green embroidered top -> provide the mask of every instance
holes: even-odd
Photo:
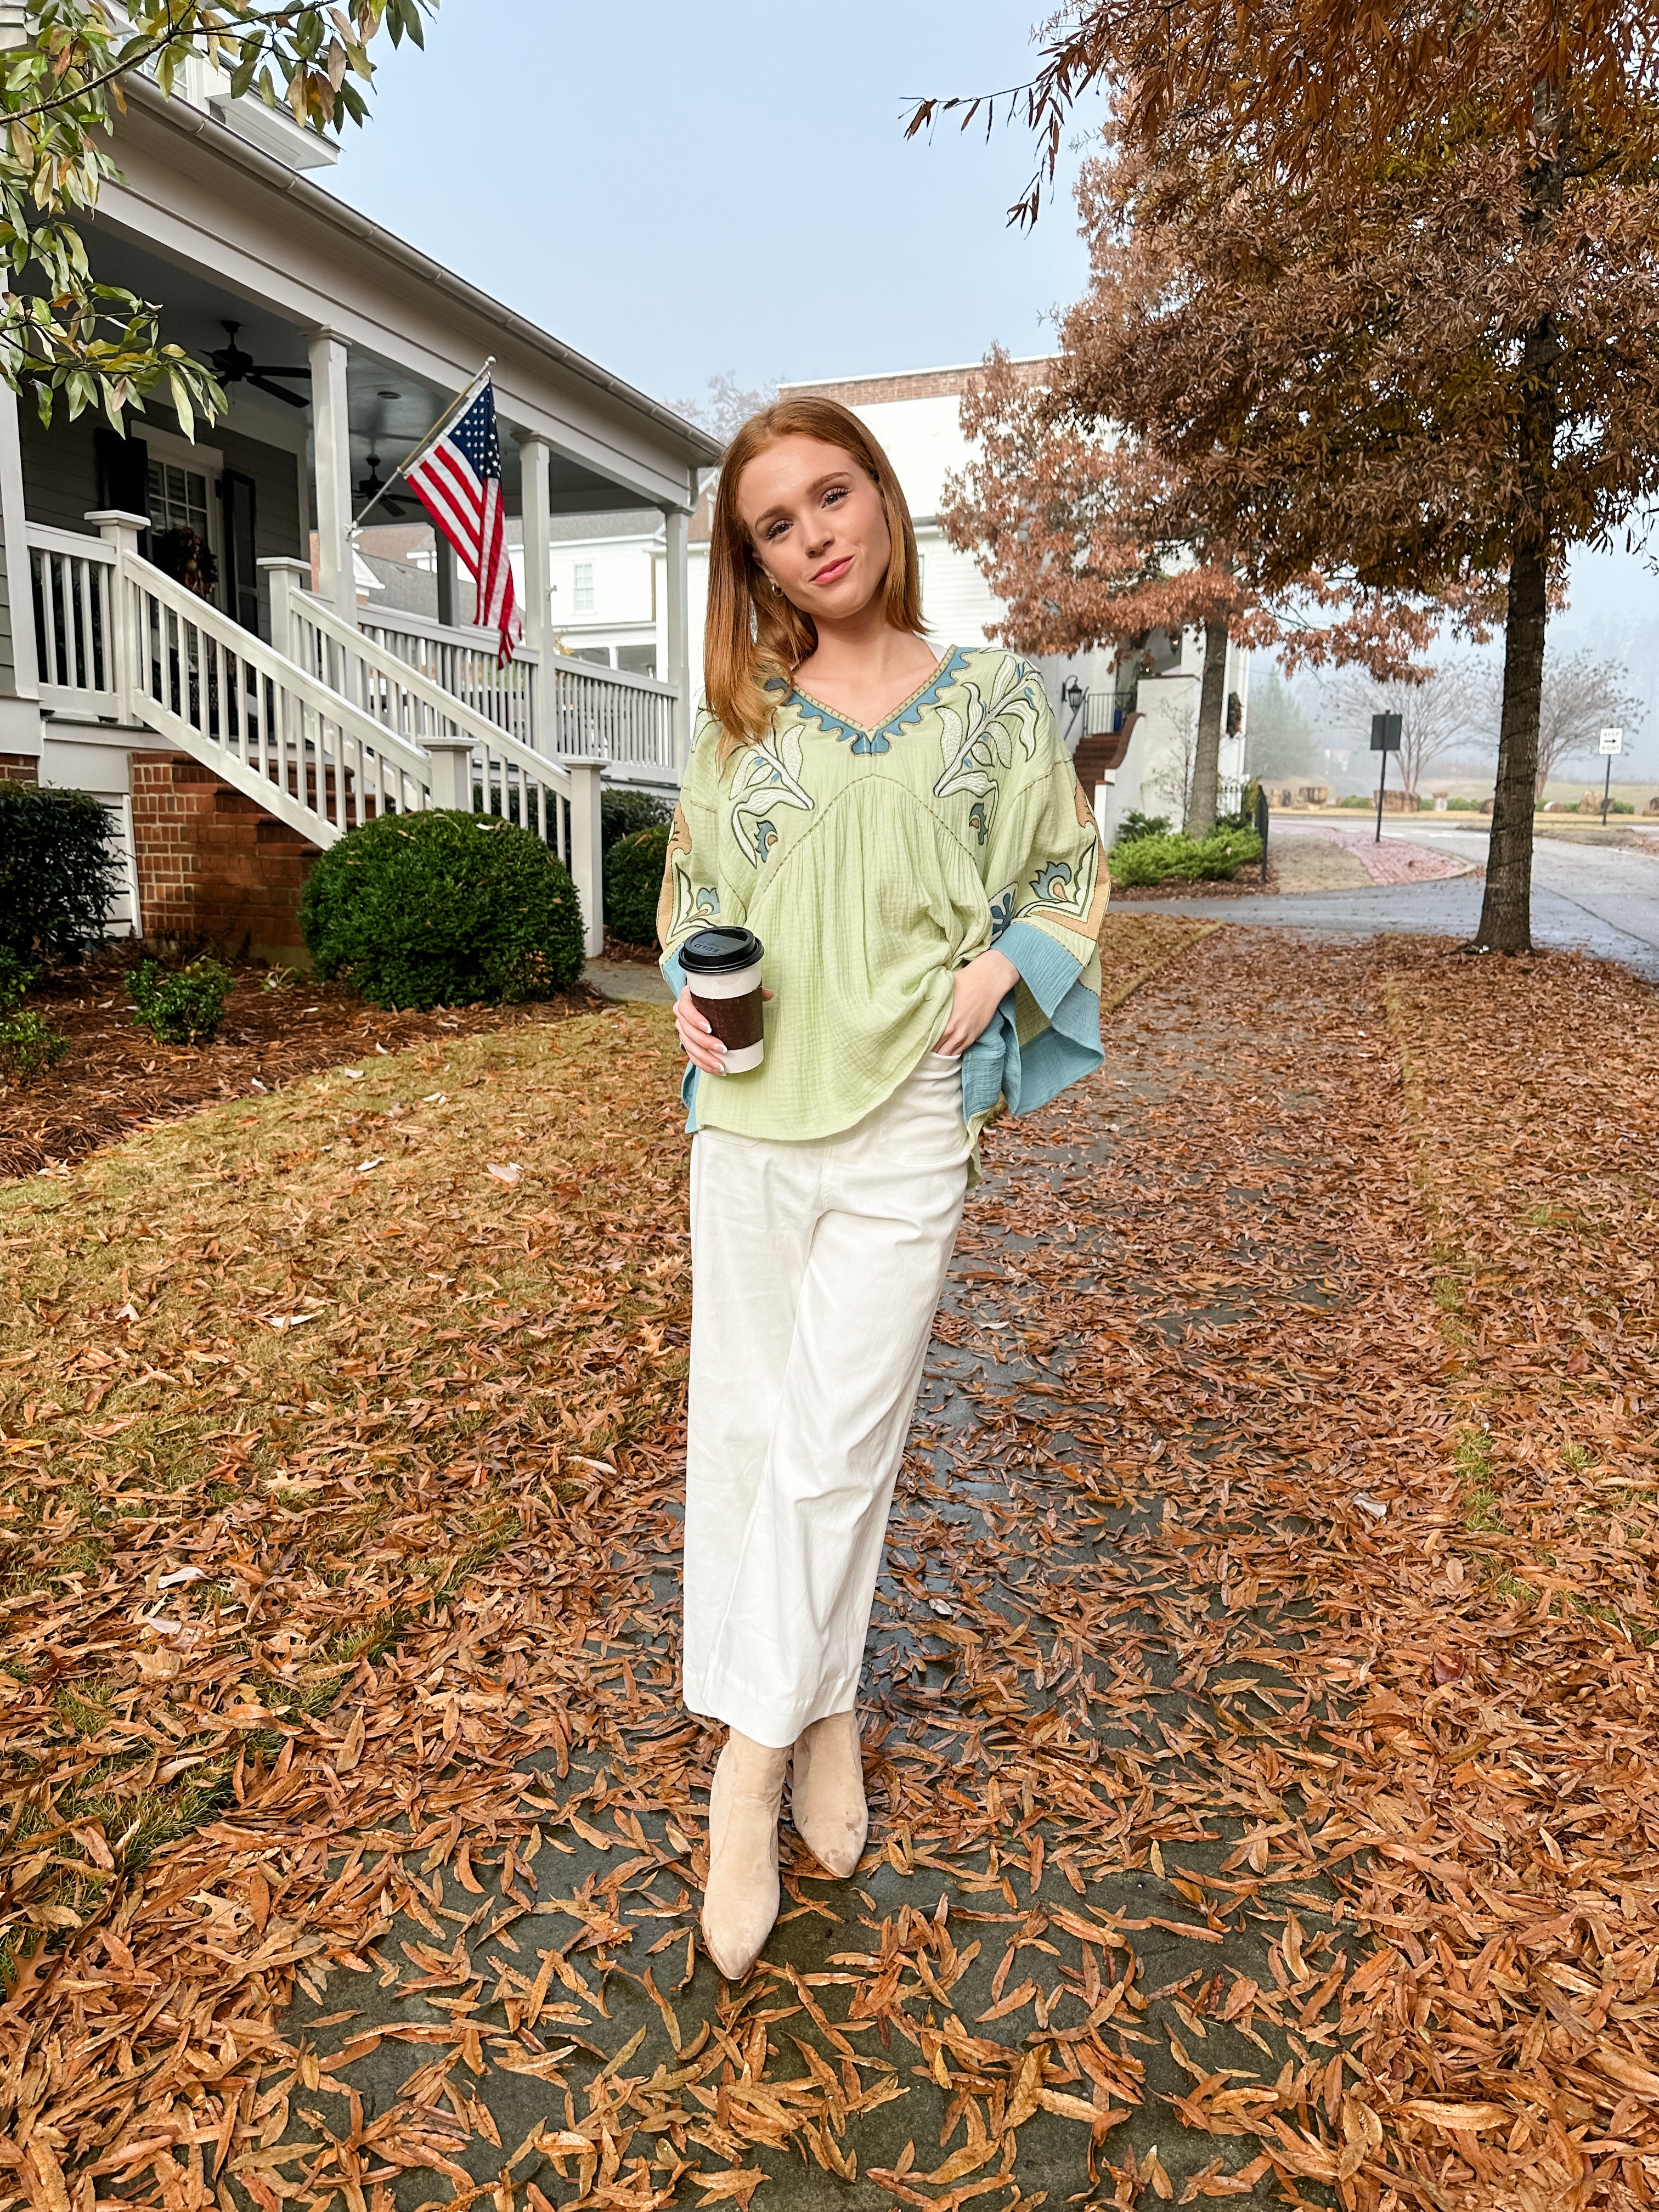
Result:
[[[715,921],[748,925],[764,945],[766,1056],[761,1067],[737,1077],[686,1076],[690,1124],[775,1140],[817,1139],[847,1129],[885,1100],[935,1043],[951,1012],[953,972],[994,943],[1021,973],[989,1029],[963,1058],[963,1117],[971,1139],[1001,1097],[1012,1112],[1029,1111],[1100,1061],[1098,939],[1109,886],[1098,838],[1035,668],[1006,650],[951,648],[926,684],[874,729],[865,729],[795,690],[780,700],[770,737],[717,766],[720,729],[706,708],[700,712],[669,848],[659,915],[664,969],[677,995],[685,982],[677,952],[695,932]]]

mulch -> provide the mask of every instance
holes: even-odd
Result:
[[[21,1328],[7,1354],[0,1595],[8,1826],[0,1888],[0,2204],[399,2208],[488,2199],[501,2212],[788,2201],[803,2172],[860,2203],[1015,2211],[1049,2128],[1072,2130],[1067,2195],[1092,2204],[1324,2191],[1356,2212],[1646,2203],[1659,2163],[1655,1407],[1659,1001],[1622,972],[1574,957],[1468,963],[1429,945],[1331,945],[1119,915],[1108,967],[1140,985],[1112,1018],[1107,1066],[1043,1114],[991,1132],[897,1497],[869,1670],[872,1844],[854,1886],[826,1884],[791,1850],[785,1925],[748,1984],[726,1988],[695,1944],[705,1791],[718,1739],[678,1705],[677,1552],[689,1286],[672,1031],[661,1008],[419,1046],[396,1061],[219,1107],[0,1198],[0,1249]]]
[[[223,1025],[215,1040],[188,1048],[159,1045],[134,1022],[124,981],[137,957],[130,949],[112,947],[82,966],[46,975],[30,990],[29,1003],[70,1040],[70,1051],[57,1066],[27,1082],[0,1080],[0,1180],[58,1167],[146,1126],[191,1113],[206,1103],[234,1096],[257,1097],[353,1058],[398,1052],[421,1040],[465,1036],[593,1011],[602,1001],[581,984],[556,1000],[507,1008],[481,1006],[395,1013],[372,1007],[346,988],[301,975],[269,988],[269,979],[290,972],[238,965]]]

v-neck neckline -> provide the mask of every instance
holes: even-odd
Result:
[[[792,696],[817,712],[870,738],[890,728],[895,721],[935,685],[954,659],[957,649],[953,644],[947,647],[926,680],[879,718],[874,725],[866,726],[806,692],[792,678]]]

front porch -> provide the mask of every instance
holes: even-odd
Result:
[[[687,737],[686,520],[716,447],[703,434],[350,211],[200,106],[139,85],[118,137],[124,179],[108,189],[88,236],[96,276],[162,302],[165,336],[221,362],[230,408],[191,443],[164,406],[129,419],[124,436],[88,416],[46,428],[1,393],[0,759],[9,771],[96,793],[118,817],[129,857],[131,895],[111,924],[169,936],[234,938],[289,958],[299,941],[292,915],[308,854],[375,811],[445,803],[500,811],[535,828],[573,867],[598,939],[597,802],[600,780],[673,788]],[[401,485],[365,519],[424,539],[418,563],[433,579],[429,611],[387,603],[354,541],[356,520],[397,462],[490,356],[502,438],[503,487],[526,635],[511,662],[498,667],[494,638],[471,626],[452,556]],[[666,580],[658,676],[599,666],[559,652],[550,615],[549,548],[557,518],[641,511],[662,515]],[[193,591],[166,566],[184,531],[208,549],[210,584]],[[207,815],[235,836],[205,837]]]

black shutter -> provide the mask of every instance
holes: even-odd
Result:
[[[225,554],[222,594],[226,608],[238,623],[257,635],[260,630],[257,543],[256,483],[250,476],[226,469],[219,477]]]
[[[102,427],[94,432],[98,507],[149,517],[149,459],[147,445],[141,438],[125,437]]]

